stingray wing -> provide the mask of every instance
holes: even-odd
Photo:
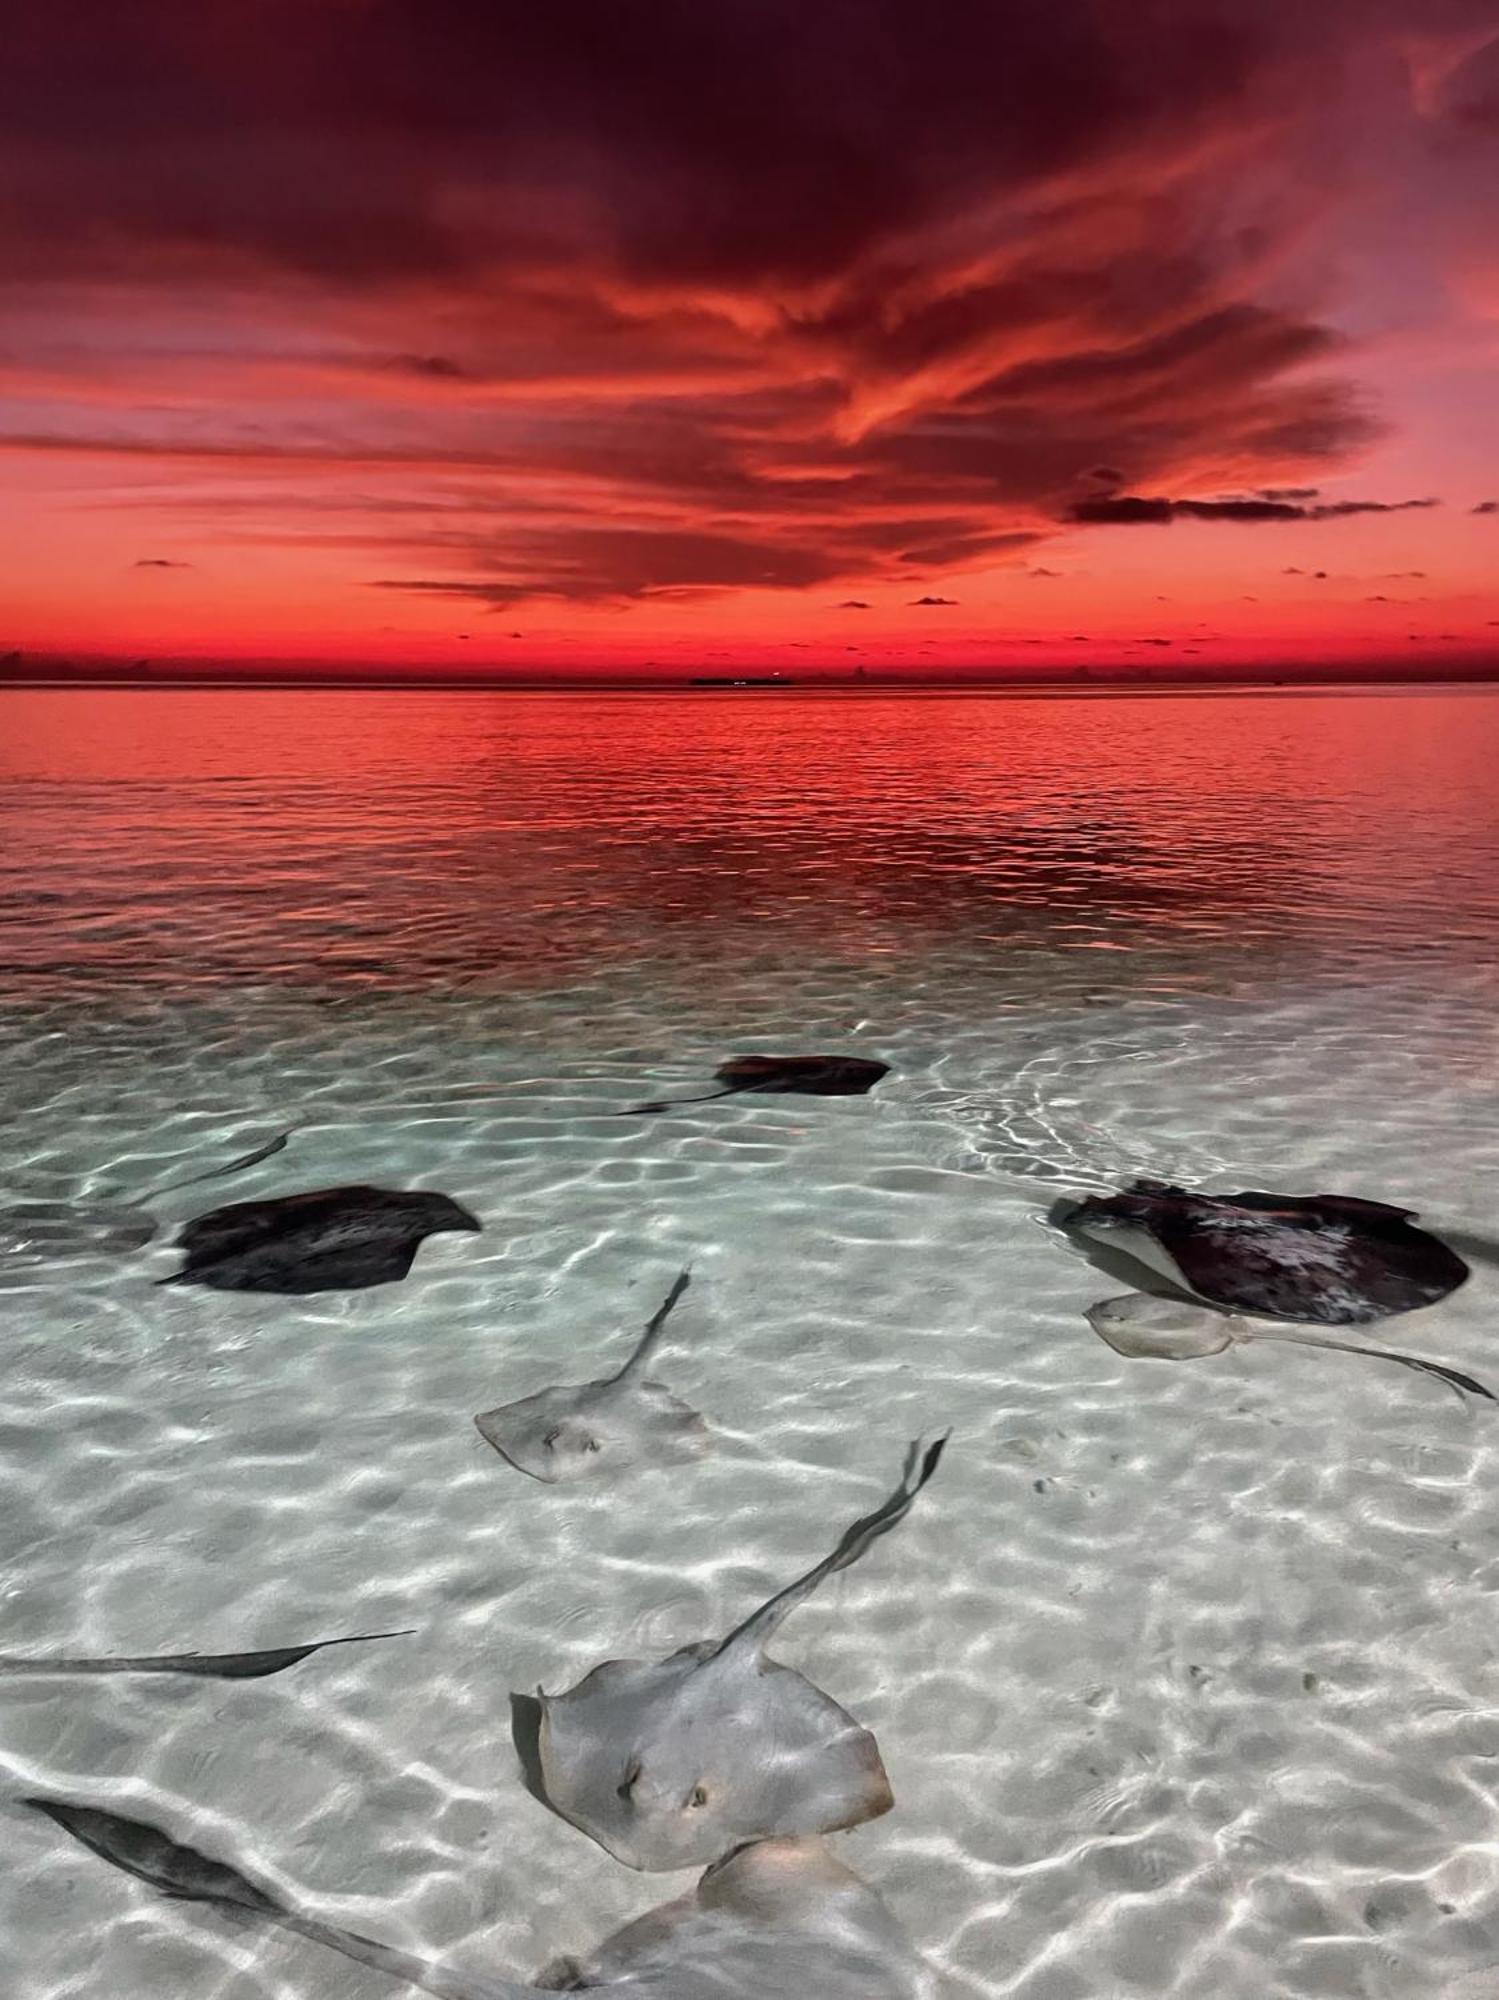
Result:
[[[214,1289],[298,1295],[333,1289],[360,1289],[404,1279],[411,1267],[419,1242],[410,1239],[337,1246],[326,1250],[304,1249],[298,1245],[267,1242],[249,1249],[195,1259],[163,1283],[197,1284]]]
[[[754,1838],[817,1835],[848,1829],[887,1813],[895,1800],[875,1737],[829,1696],[794,1670],[770,1661],[762,1663],[757,1699],[764,1709],[758,1718],[766,1745],[772,1748],[756,1777],[764,1789]]]
[[[364,1185],[350,1185],[224,1205],[186,1223],[177,1237],[177,1245],[191,1254],[218,1254],[308,1229],[325,1228],[338,1221],[388,1207],[390,1197],[385,1191]]]

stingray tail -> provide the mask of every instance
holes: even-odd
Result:
[[[829,1556],[782,1592],[766,1602],[716,1648],[716,1658],[741,1645],[763,1647],[789,1614],[831,1575],[857,1561],[873,1543],[899,1525],[937,1469],[951,1433],[947,1432],[923,1450],[920,1439],[912,1443],[900,1484],[878,1508],[852,1523]]]
[[[52,1799],[30,1798],[22,1801],[45,1815],[103,1859],[176,1900],[203,1903],[297,1933],[358,1962],[380,1970],[442,2000],[530,2000],[540,1989],[458,1973],[347,1931],[305,1913],[234,1868],[179,1843],[154,1826],[100,1809]]]
[[[1443,1381],[1460,1393],[1470,1394],[1483,1399],[1499,1401],[1498,1397],[1475,1378],[1443,1364],[1405,1353],[1302,1332],[1262,1332],[1257,1327],[1255,1338],[1271,1338],[1394,1362]]]
[[[755,1086],[730,1085],[724,1090],[700,1096],[681,1099],[652,1101],[626,1108],[612,1115],[628,1116],[664,1113],[680,1105],[693,1105],[711,1102],[740,1093]]]
[[[610,1380],[617,1384],[624,1382],[638,1372],[646,1363],[659,1343],[665,1324],[673,1309],[690,1284],[690,1266],[678,1275],[662,1304],[648,1324],[638,1345],[624,1365]]]
[[[330,1647],[412,1635],[410,1631],[356,1635],[294,1647],[220,1655],[134,1656],[100,1657],[0,1655],[0,1675],[93,1675],[163,1673],[225,1679],[259,1679],[281,1672]]]
[[[168,1194],[205,1182],[228,1177],[245,1170],[278,1153],[284,1149],[296,1128],[288,1128],[254,1150],[223,1165],[159,1186],[138,1198],[143,1203],[148,1203]]]

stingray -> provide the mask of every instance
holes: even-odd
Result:
[[[1476,1379],[1431,1360],[1329,1336],[1296,1331],[1280,1325],[1260,1323],[1188,1301],[1137,1293],[1108,1299],[1089,1308],[1086,1316],[1094,1329],[1115,1350],[1128,1356],[1179,1359],[1213,1354],[1266,1338],[1397,1362],[1413,1370],[1439,1378],[1458,1390],[1490,1400],[1499,1400]]]
[[[1250,1191],[1227,1196],[1196,1194],[1156,1181],[1137,1181],[1122,1195],[1087,1198],[1070,1211],[1064,1225],[1069,1231],[1121,1250],[1210,1304],[1263,1317],[1315,1324],[1363,1324],[1433,1304],[1454,1291],[1469,1276],[1468,1267],[1447,1245],[1411,1224],[1417,1212],[1341,1195],[1285,1196]]]
[[[254,1150],[219,1167],[164,1184],[136,1198],[98,1201],[22,1201],[0,1209],[0,1254],[34,1254],[60,1256],[72,1254],[125,1253],[142,1247],[154,1237],[159,1226],[145,1204],[187,1187],[239,1173],[284,1150],[291,1133],[282,1132]]]
[[[235,1921],[292,1932],[443,2000],[535,2000],[558,1991],[611,1993],[623,2000],[878,2000],[919,2000],[930,1991],[928,1973],[876,1892],[845,1868],[816,1841],[778,1841],[752,1846],[707,1873],[695,1890],[629,1924],[588,1959],[557,1961],[532,1984],[452,1969],[336,1926],[231,1866],[180,1843],[153,1825],[98,1808],[37,1797],[24,1800],[101,1858],[177,1901],[203,1903]]]
[[[554,1385],[514,1403],[477,1415],[474,1421],[482,1436],[516,1468],[547,1484],[576,1479],[602,1466],[623,1467],[647,1460],[664,1462],[690,1455],[707,1433],[702,1417],[641,1371],[659,1343],[667,1317],[690,1283],[689,1271],[682,1271],[627,1361],[617,1374],[579,1385]]]
[[[730,1096],[748,1093],[847,1096],[867,1093],[889,1070],[889,1065],[869,1059],[832,1055],[810,1056],[738,1056],[727,1059],[714,1073],[715,1080],[725,1085],[725,1089],[699,1097],[647,1102],[627,1109],[622,1115],[657,1113],[683,1105],[711,1102]]]
[[[707,1864],[754,1839],[824,1833],[857,1825],[889,1810],[894,1800],[875,1739],[822,1691],[765,1655],[765,1647],[791,1611],[901,1521],[940,1462],[945,1437],[923,1453],[914,1445],[902,1483],[878,1509],[852,1524],[827,1559],[769,1601],[725,1638],[694,1643],[663,1660],[611,1660],[599,1665],[570,1691],[550,1697],[539,1691],[539,1790],[551,1806],[626,1865],[649,1872]]]
[[[189,1222],[177,1240],[187,1257],[182,1269],[159,1282],[201,1284],[215,1289],[300,1294],[329,1289],[361,1288],[404,1279],[425,1236],[442,1231],[481,1231],[481,1223],[449,1196],[440,1193],[392,1191],[357,1184],[226,1206]]]
[[[220,1655],[130,1656],[100,1657],[0,1655],[0,1675],[70,1675],[173,1674],[225,1679],[257,1679],[275,1675],[325,1649],[410,1635],[410,1630],[350,1636],[292,1647]]]

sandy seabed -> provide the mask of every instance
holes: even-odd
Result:
[[[289,1149],[232,1182],[171,1197],[158,1241],[130,1257],[0,1262],[7,1367],[0,1402],[3,1650],[107,1654],[246,1649],[411,1625],[415,1636],[321,1655],[269,1682],[12,1679],[0,1686],[0,1926],[11,1999],[354,2000],[392,1990],[382,1975],[153,1897],[14,1803],[39,1791],[154,1819],[366,1933],[477,1971],[526,1979],[691,1882],[630,1874],[526,1792],[510,1736],[510,1693],[566,1687],[596,1662],[725,1631],[890,1488],[910,1439],[952,1427],[948,1459],[904,1526],[796,1614],[773,1647],[876,1732],[897,1796],[892,1814],[836,1841],[959,1995],[1028,2000],[1473,2000],[1499,1989],[1496,1420],[1401,1369],[1277,1345],[1183,1364],[1123,1361],[1091,1334],[1082,1309],[1118,1288],[1045,1224],[1052,1198],[1134,1173],[1410,1200],[1434,1226],[1483,1239],[1472,1191],[1494,1169],[1486,980],[1289,983],[1249,975],[1215,993],[1100,990],[1095,966],[1038,956],[1004,1003],[959,964],[849,979],[834,962],[757,999],[637,968],[526,999],[476,988],[448,999],[146,996],[108,1018],[61,1000],[0,1033],[11,1189],[35,1195],[145,1185],[295,1124]],[[176,1263],[169,1225],[225,1199],[354,1180],[445,1189],[485,1219],[484,1235],[430,1238],[402,1285],[298,1299],[153,1287]],[[715,1447],[696,1464],[547,1489],[517,1475],[474,1432],[475,1411],[613,1366],[685,1262],[695,1274],[655,1371],[713,1425]],[[894,1070],[868,1099],[738,1099],[638,1121],[612,1115],[641,1096],[696,1091],[723,1053],[792,1045],[880,1055]],[[1462,1292],[1375,1334],[1494,1380],[1496,1270],[1479,1257]],[[1449,1050],[1435,1082],[1420,1051]]]

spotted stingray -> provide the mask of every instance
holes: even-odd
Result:
[[[1251,1191],[1228,1195],[1200,1194],[1142,1179],[1117,1196],[1089,1197],[1071,1210],[1063,1225],[1070,1231],[1125,1252],[1198,1297],[1223,1308],[1267,1318],[1317,1324],[1363,1324],[1433,1304],[1454,1291],[1470,1274],[1462,1258],[1431,1234],[1412,1226],[1416,1211],[1342,1195],[1287,1196]]]

